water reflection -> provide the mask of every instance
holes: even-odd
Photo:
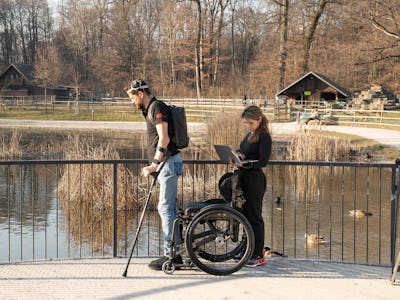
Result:
[[[264,212],[265,219],[271,221],[269,228],[268,243],[278,250],[284,251],[291,256],[363,262],[376,263],[389,263],[390,241],[390,206],[391,192],[390,188],[391,172],[370,168],[316,167],[295,167],[275,166],[268,177],[268,190],[265,201]],[[324,237],[329,243],[312,245],[305,243],[304,233],[317,234]],[[359,219],[348,212],[355,209],[367,210],[373,215]],[[276,196],[281,200],[277,204]]]

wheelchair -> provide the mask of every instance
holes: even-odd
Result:
[[[174,237],[179,234],[181,238],[180,250],[174,250],[176,243],[174,238],[169,242],[170,251],[169,260],[162,265],[162,270],[167,274],[172,274],[177,269],[191,268],[196,267],[209,274],[222,276],[231,274],[241,269],[247,262],[253,253],[254,247],[254,234],[251,226],[249,222],[241,212],[242,207],[246,201],[238,184],[238,175],[234,171],[223,175],[220,179],[218,185],[222,198],[205,200],[201,202],[194,202],[188,203],[184,209],[180,209],[173,225],[171,237]],[[174,259],[179,255],[187,257],[189,259],[184,259],[182,264],[176,264]]]

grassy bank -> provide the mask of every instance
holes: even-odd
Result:
[[[79,113],[75,113],[73,109],[69,110],[61,109],[53,109],[50,105],[47,111],[43,110],[39,110],[34,108],[9,109],[5,112],[0,112],[0,119],[15,119],[38,120],[83,121],[117,121],[121,122],[138,121],[142,121],[144,120],[141,112],[131,107],[117,108],[107,107],[103,109],[98,108],[96,109],[89,109],[83,105],[80,109]],[[194,117],[188,116],[188,122],[197,122],[205,120],[201,117]]]
[[[321,136],[336,138],[337,137],[342,138],[350,142],[352,149],[357,149],[358,155],[364,157],[368,160],[372,158],[380,158],[388,162],[392,162],[398,158],[400,158],[400,149],[397,149],[388,145],[382,144],[370,139],[365,138],[357,135],[338,133],[338,132],[325,131],[313,130],[312,133],[316,136],[320,135]]]
[[[42,120],[59,120],[82,121],[89,121],[93,120],[100,121],[143,121],[143,116],[139,111],[129,110],[114,110],[110,109],[104,110],[99,109],[97,110],[91,110],[84,107],[80,109],[79,113],[75,113],[74,111],[54,109],[54,111],[50,106],[47,112],[44,110],[38,110],[33,108],[17,109],[10,109],[0,115],[0,119],[19,119]]]

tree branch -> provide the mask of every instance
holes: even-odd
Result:
[[[400,39],[400,35],[394,32],[389,31],[387,28],[378,22],[372,17],[370,17],[370,20],[373,27],[382,32],[388,36],[393,37],[397,39]]]

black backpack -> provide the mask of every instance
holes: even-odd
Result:
[[[167,105],[171,112],[171,115],[174,135],[172,139],[178,149],[182,149],[187,147],[189,144],[190,136],[189,138],[187,127],[187,123],[185,109],[186,108],[173,105]]]
[[[167,105],[164,101],[163,103],[170,109],[172,122],[173,131],[173,135],[172,140],[175,144],[177,148],[177,149],[181,149],[186,148],[189,144],[190,136],[189,138],[187,127],[187,122],[186,117],[185,108],[183,107],[172,105]],[[155,100],[161,102],[163,102],[159,100]]]

